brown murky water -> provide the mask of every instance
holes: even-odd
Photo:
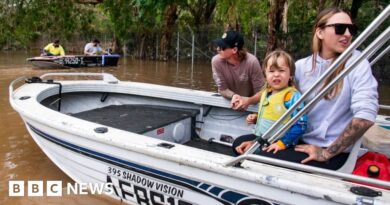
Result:
[[[34,54],[22,53],[2,53],[0,56],[0,162],[1,169],[0,174],[0,204],[8,205],[21,204],[89,204],[99,205],[120,204],[122,203],[106,196],[90,195],[86,195],[55,197],[8,197],[8,180],[42,180],[45,182],[48,180],[60,180],[64,184],[73,181],[55,166],[37,146],[28,133],[19,115],[10,107],[8,97],[8,87],[11,81],[21,76],[38,76],[48,72],[106,72],[114,74],[121,80],[125,80],[167,85],[178,87],[212,91],[216,90],[211,74],[211,68],[209,63],[201,63],[195,64],[193,69],[189,63],[161,62],[133,60],[129,58],[121,58],[119,67],[111,68],[92,68],[56,70],[44,70],[36,69],[26,63],[25,59]],[[390,86],[380,86],[380,103],[390,105]]]

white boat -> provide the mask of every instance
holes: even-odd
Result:
[[[141,83],[133,82],[122,82],[109,74],[46,74],[46,75],[34,79],[14,90],[15,84],[23,78],[16,79],[10,86],[10,103],[23,119],[29,132],[37,144],[56,165],[77,183],[113,183],[114,192],[110,196],[131,204],[186,204],[210,205],[229,204],[242,205],[255,204],[259,205],[278,204],[390,204],[390,183],[348,174],[353,170],[332,171],[248,154],[240,166],[230,166],[226,164],[237,158],[231,155],[231,140],[241,135],[251,133],[252,127],[246,125],[245,119],[246,113],[231,110],[228,101],[216,93]],[[75,80],[49,81],[39,79],[51,78],[55,75],[100,75],[104,80]],[[369,187],[351,182],[370,183],[383,188]],[[248,111],[255,111],[256,107],[252,106]]]

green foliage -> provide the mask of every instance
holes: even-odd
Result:
[[[268,24],[269,0],[126,0],[105,0],[96,6],[88,4],[81,4],[73,0],[1,0],[0,5],[0,48],[4,46],[26,48],[39,37],[44,37],[52,39],[58,38],[64,41],[71,39],[75,35],[79,35],[89,39],[100,34],[113,35],[120,45],[137,48],[141,39],[145,40],[145,47],[153,48],[157,44],[156,40],[162,36],[164,32],[177,32],[166,28],[167,23],[166,9],[172,4],[178,5],[176,25],[182,32],[188,31],[188,26],[195,32],[198,44],[197,46],[206,48],[210,41],[221,34],[229,23],[234,28],[237,24],[246,37],[247,47],[254,47],[254,34],[260,35],[256,45],[261,50],[266,45]],[[277,34],[279,39],[286,39],[287,49],[298,57],[305,55],[310,51],[311,32],[319,5],[320,0],[288,0],[289,7],[288,12],[288,35]],[[376,15],[388,5],[388,0],[369,0],[363,2],[359,10],[358,15],[355,21],[360,28],[364,28],[374,19]],[[349,9],[352,4],[353,0],[345,0],[341,2],[342,7]],[[333,5],[334,1],[327,0],[324,6],[329,7]],[[390,24],[386,23],[383,28]]]
[[[77,4],[72,1],[54,0],[32,0],[28,1],[22,0],[8,0],[0,3],[0,7],[2,15],[0,17],[0,27],[2,31],[0,34],[0,46],[10,41],[13,44],[7,46],[26,47],[38,37],[44,35],[51,39],[57,38],[64,40],[71,38],[76,33],[94,33],[97,29],[92,25],[98,25],[94,21],[98,13],[92,8],[85,5]]]
[[[103,12],[107,15],[109,20],[112,24],[115,34],[121,41],[125,41],[132,25],[134,25],[134,20],[133,16],[136,16],[136,11],[133,6],[135,5],[135,2],[131,0],[107,0],[109,1],[104,1],[103,5],[101,7]]]
[[[113,26],[113,29],[118,40],[124,44],[126,44],[134,38],[133,33],[138,32],[144,34],[150,34],[152,31],[161,29],[162,25],[163,17],[163,12],[166,6],[168,1],[148,0],[107,0],[100,6],[105,15],[107,15],[109,19]]]

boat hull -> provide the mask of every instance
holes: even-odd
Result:
[[[108,66],[117,66],[118,62],[120,56],[115,54],[111,55],[102,55],[90,56],[78,55],[56,56],[42,56],[38,57],[28,58],[27,61],[38,67],[43,68],[49,69],[56,68],[71,68],[86,67],[101,66],[99,67]]]
[[[27,122],[26,125],[33,138],[49,158],[62,170],[75,181],[81,183],[88,183],[99,184],[112,183],[113,187],[113,192],[110,196],[122,200],[131,204],[161,204],[165,203],[174,204],[184,204],[188,205],[195,204],[235,204],[239,205],[250,204],[268,205],[269,204],[280,204],[267,199],[255,197],[247,193],[240,192],[232,188],[224,187],[214,184],[218,181],[234,181],[238,179],[220,176],[211,177],[210,173],[206,174],[211,180],[189,178],[186,174],[191,174],[202,172],[204,171],[169,161],[162,161],[152,157],[143,155],[107,145],[77,139],[78,143],[72,142],[74,137],[58,133],[51,135],[39,129],[51,130],[47,127],[38,128]],[[268,195],[287,194],[277,190],[269,190],[265,189],[262,191],[273,193]],[[161,167],[156,167],[150,166],[150,164],[159,165],[164,164],[165,170],[161,170]],[[239,185],[248,188],[252,185],[244,183]],[[103,153],[97,150],[110,150],[110,153]],[[85,143],[89,143],[91,148],[86,148]],[[64,137],[57,137],[53,135],[61,135]],[[65,137],[67,141],[60,139]]]
[[[354,194],[349,190],[357,184],[335,178],[288,169],[248,160],[243,161],[240,167],[226,166],[226,162],[233,160],[233,156],[200,149],[173,141],[162,140],[158,132],[162,133],[161,129],[156,129],[157,135],[152,137],[74,117],[79,113],[93,109],[107,108],[112,105],[140,105],[145,104],[187,109],[196,109],[200,111],[194,118],[196,132],[201,137],[209,137],[206,142],[224,143],[219,136],[229,134],[234,137],[250,132],[251,128],[246,125],[245,119],[246,113],[231,111],[229,101],[214,93],[132,82],[117,82],[104,76],[107,81],[58,81],[62,85],[50,83],[36,83],[26,84],[14,91],[10,88],[10,101],[12,106],[22,117],[30,134],[39,146],[52,161],[69,176],[78,183],[111,183],[115,191],[106,194],[132,204],[191,204],[206,205],[233,204],[237,205],[256,204],[359,204],[363,200],[377,205],[390,203],[390,192],[380,188],[381,197],[367,197]],[[62,91],[61,100],[57,99]],[[125,113],[116,117],[125,117]],[[252,112],[256,107],[249,107]]]

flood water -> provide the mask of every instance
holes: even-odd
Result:
[[[209,63],[196,63],[192,68],[190,63],[162,62],[134,60],[130,58],[121,58],[119,66],[114,68],[91,68],[75,69],[53,70],[45,70],[37,69],[26,63],[25,59],[35,55],[26,53],[2,53],[0,56],[0,140],[1,144],[0,151],[0,177],[1,181],[0,186],[0,204],[6,205],[25,204],[91,204],[98,205],[121,204],[121,202],[111,199],[110,197],[94,195],[53,197],[8,197],[8,180],[42,180],[45,182],[49,180],[57,180],[61,181],[65,184],[73,181],[52,163],[34,142],[28,133],[19,115],[10,107],[8,97],[8,87],[11,81],[21,76],[38,76],[48,72],[106,72],[114,74],[119,80],[142,82],[166,85],[184,88],[212,91],[216,91],[216,87],[212,78],[211,71],[211,67]],[[390,105],[390,86],[386,86],[380,85],[380,103]]]

